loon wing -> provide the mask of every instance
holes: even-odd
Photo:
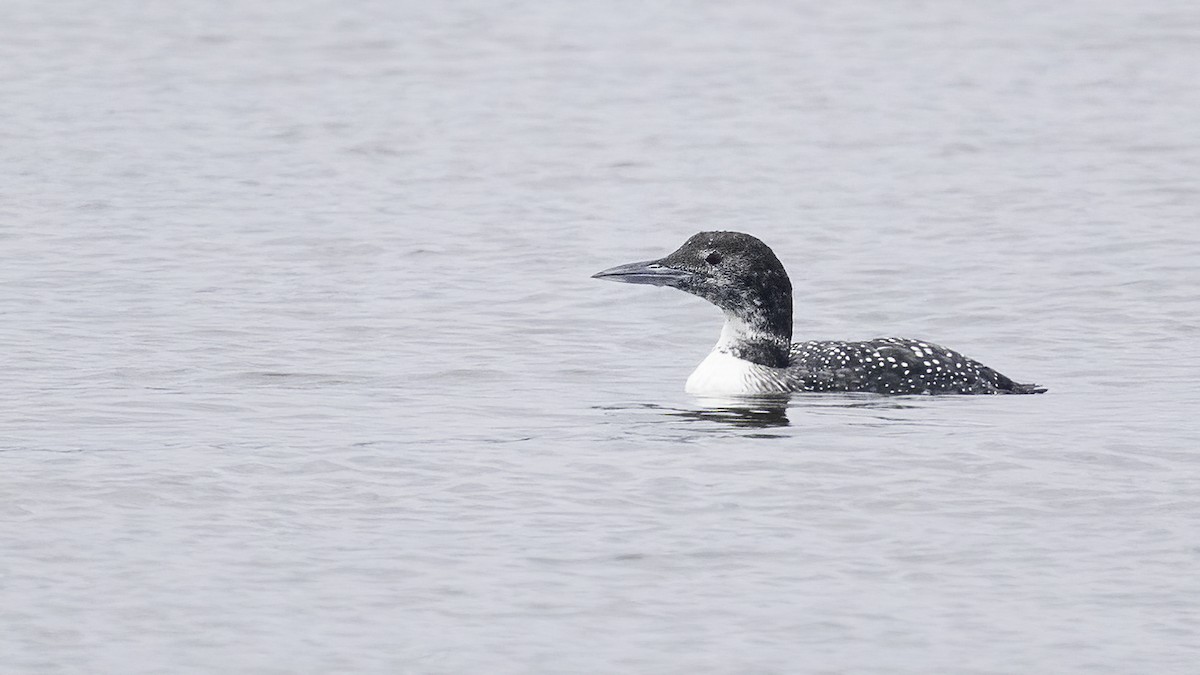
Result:
[[[852,391],[888,394],[963,394],[1042,393],[1046,389],[1035,385],[1017,383],[993,369],[950,349],[928,342],[905,338],[880,338],[860,342],[818,341],[795,343],[791,347],[789,372],[794,378],[798,389],[810,391]]]

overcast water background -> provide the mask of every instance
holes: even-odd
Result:
[[[1200,11],[1194,2],[506,2],[79,2],[4,2],[0,36],[0,346],[0,671],[8,673],[566,673],[1065,673],[1194,672],[1200,660]],[[684,380],[718,336],[719,312],[677,291],[599,282],[588,275],[610,265],[664,255],[699,229],[748,230],[770,243],[794,277],[797,339],[914,336],[950,346],[1050,393],[1023,397],[798,396],[776,408],[697,400],[682,393]]]

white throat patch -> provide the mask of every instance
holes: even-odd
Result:
[[[791,390],[786,385],[786,369],[761,365],[733,356],[729,349],[738,342],[744,339],[748,331],[744,323],[733,318],[727,318],[718,342],[709,354],[690,375],[685,386],[685,393],[697,395],[758,394],[785,393]]]

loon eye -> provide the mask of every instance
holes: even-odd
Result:
[[[714,251],[707,255],[705,259],[706,262],[711,265],[715,265],[721,263],[722,257],[720,253]]]

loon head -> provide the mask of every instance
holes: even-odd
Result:
[[[745,233],[716,231],[695,234],[673,253],[659,259],[620,265],[597,273],[592,277],[615,281],[673,287],[704,298],[724,311],[726,323],[718,349],[723,347],[739,358],[772,367],[787,366],[792,328],[792,287],[786,271],[771,249],[759,239]]]

